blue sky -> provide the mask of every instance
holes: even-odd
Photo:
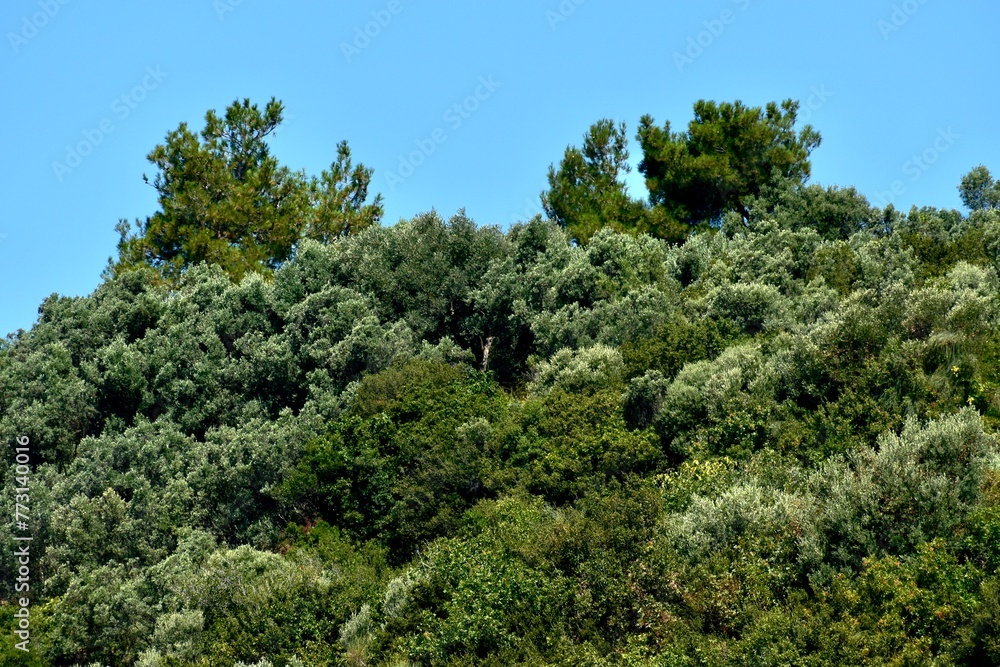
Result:
[[[0,169],[4,205],[0,219],[0,334],[32,326],[41,300],[50,294],[90,294],[115,247],[117,219],[146,217],[156,211],[155,193],[140,177],[154,174],[144,156],[183,120],[200,131],[205,112],[246,96],[262,105],[274,95],[286,104],[286,121],[271,146],[283,164],[317,174],[335,158],[337,141],[348,139],[356,159],[375,169],[374,185],[385,197],[387,225],[433,208],[447,217],[462,207],[479,223],[507,225],[535,214],[548,167],[600,117],[626,121],[631,135],[645,112],[683,128],[697,99],[740,100],[756,105],[791,97],[803,103],[802,115],[821,132],[824,144],[813,153],[813,183],[855,186],[875,202],[960,208],[956,187],[962,175],[981,162],[1000,172],[1000,137],[996,130],[1000,5],[994,0],[946,3],[942,0],[807,2],[788,0],[717,0],[693,2],[542,0],[516,3],[392,0],[266,2],[262,0],[174,0],[169,3],[86,3],[81,0],[6,0],[0,8],[0,68],[6,108]],[[633,172],[629,186],[641,195],[642,181]],[[632,162],[640,158],[633,140]]]

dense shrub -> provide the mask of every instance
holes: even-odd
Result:
[[[762,193],[742,218],[678,244],[602,229],[577,246],[560,227],[538,218],[505,231],[431,213],[393,227],[374,227],[325,243],[302,240],[291,259],[266,278],[251,272],[236,282],[216,266],[192,265],[169,286],[141,268],[108,278],[91,297],[46,299],[36,326],[0,343],[0,437],[28,436],[32,453],[32,656],[0,653],[9,664],[191,666],[224,665],[782,665],[999,664],[1000,458],[994,433],[1000,417],[1000,353],[996,211],[877,211],[851,190],[806,188]],[[10,629],[16,565],[3,558],[0,603]],[[14,527],[1,525],[0,544],[13,551]],[[16,473],[13,447],[3,453],[9,479]],[[16,499],[7,494],[0,503],[10,516]]]

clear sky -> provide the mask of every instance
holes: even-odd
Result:
[[[273,95],[286,104],[286,121],[271,146],[283,164],[317,174],[335,158],[337,141],[348,139],[356,159],[375,169],[374,186],[384,194],[387,225],[433,208],[447,217],[463,206],[478,223],[506,225],[536,214],[548,167],[599,118],[627,121],[631,135],[645,112],[681,130],[698,98],[759,104],[791,97],[803,102],[802,115],[822,133],[823,143],[813,154],[813,183],[856,187],[875,202],[960,208],[956,187],[962,175],[981,162],[1000,173],[1000,136],[997,131],[1000,4],[995,0],[843,0],[836,2],[725,0],[678,2],[583,0],[504,2],[381,0],[267,2],[263,0],[172,0],[168,2],[84,2],[80,0],[5,0],[0,7],[2,89],[5,96],[0,190],[0,334],[33,324],[39,303],[49,294],[82,295],[92,292],[115,246],[117,219],[146,217],[156,211],[155,193],[141,178],[154,173],[144,156],[183,120],[200,131],[205,112],[246,97],[262,105]],[[640,177],[629,180],[636,193],[644,194]]]

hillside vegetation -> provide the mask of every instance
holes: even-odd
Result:
[[[151,153],[162,210],[135,227],[122,223],[119,254],[92,296],[47,298],[35,326],[0,342],[0,437],[12,480],[15,437],[27,436],[32,448],[31,654],[12,649],[15,558],[0,558],[4,664],[154,667],[408,665],[703,667],[809,665],[1000,665],[1000,192],[985,167],[971,171],[960,187],[970,211],[873,209],[856,190],[804,184],[819,136],[810,127],[795,132],[795,103],[758,108],[701,102],[686,133],[640,123],[650,201],[633,200],[624,185],[626,127],[603,120],[551,170],[543,202],[549,215],[504,230],[433,212],[381,227],[381,199],[367,196],[371,170],[352,165],[346,143],[329,171],[316,180],[278,166],[263,140],[282,116],[279,102],[261,111],[245,102],[209,119],[201,137],[182,127]],[[11,554],[15,528],[4,521],[0,541]],[[3,516],[14,516],[14,494],[3,494]]]

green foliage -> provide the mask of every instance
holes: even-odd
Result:
[[[542,194],[542,203],[549,218],[567,230],[567,234],[578,243],[586,244],[597,231],[604,227],[622,231],[641,230],[646,211],[641,203],[630,198],[622,177],[632,170],[628,160],[626,125],[622,123],[616,126],[612,120],[605,119],[593,124],[585,136],[582,148],[568,147],[557,171],[552,165],[549,169],[548,180],[550,189]]]
[[[650,370],[657,370],[669,377],[675,376],[686,363],[704,360],[718,355],[724,347],[725,337],[716,320],[703,319],[692,322],[682,316],[678,316],[655,327],[653,331],[641,337],[629,335],[628,339],[622,344],[622,357],[629,375],[634,375]]]
[[[875,226],[875,218],[866,201],[855,191],[802,186],[810,173],[809,153],[820,144],[820,136],[809,125],[795,133],[798,102],[769,103],[766,108],[746,107],[742,102],[720,103],[702,100],[694,105],[695,116],[684,133],[673,133],[669,121],[660,129],[649,115],[642,116],[637,137],[644,153],[639,167],[650,193],[649,205],[631,198],[622,177],[631,170],[625,124],[603,119],[592,125],[584,137],[583,148],[568,147],[558,168],[550,166],[548,175],[549,189],[540,196],[548,217],[565,229],[572,240],[585,245],[602,227],[630,233],[645,233],[674,242],[684,242],[691,230],[719,227],[726,212],[738,213],[744,223],[750,222],[755,200],[767,194],[772,201],[768,210],[789,227],[814,226],[827,238],[845,238],[854,232]],[[786,187],[779,198],[772,194]]]
[[[904,246],[910,249],[920,259],[920,269],[918,276],[922,278],[940,276],[959,260],[977,264],[986,264],[990,262],[990,257],[983,241],[983,229],[971,219],[966,220],[956,211],[946,211],[925,207],[919,210],[914,207],[907,216],[899,221],[897,228]]]
[[[527,504],[507,501],[478,510],[486,515],[471,520],[491,524],[477,536],[457,542],[442,541],[427,555],[428,567],[425,578],[411,594],[414,603],[426,600],[429,604],[421,610],[423,633],[412,638],[408,648],[412,657],[420,661],[462,663],[493,654],[499,659],[513,661],[546,645],[547,637],[560,629],[567,586],[557,572],[543,564],[533,565],[516,551],[534,538],[545,523],[546,511],[536,503]]]
[[[549,190],[543,192],[540,199],[548,217],[562,227],[573,241],[586,246],[602,228],[634,234],[643,233],[676,242],[683,242],[690,230],[665,213],[663,209],[652,208],[631,197],[623,180],[624,176],[631,171],[625,122],[616,126],[612,120],[606,119],[594,123],[584,137],[583,148],[568,147],[558,169],[550,165],[548,176]]]
[[[652,205],[661,207],[674,220],[692,226],[718,223],[726,211],[735,211],[746,221],[750,218],[749,207],[750,197],[756,197],[782,177],[800,183],[810,175],[809,153],[820,144],[820,136],[808,125],[796,134],[794,128],[799,104],[789,99],[779,105],[770,102],[765,108],[748,107],[741,102],[719,104],[702,100],[694,105],[694,117],[686,132],[672,133],[669,121],[660,129],[649,114],[641,119],[638,136],[644,154],[639,169],[646,179]]]
[[[551,502],[566,503],[584,496],[589,489],[627,481],[634,475],[652,473],[663,464],[663,453],[653,433],[646,431],[628,431],[620,411],[621,398],[620,387],[613,387],[593,393],[569,393],[558,388],[540,398],[526,402],[512,433],[506,433],[502,446],[509,457],[507,462],[514,470],[502,471],[503,478]]]
[[[964,205],[972,211],[1000,208],[1000,184],[995,182],[989,170],[984,165],[979,165],[964,176],[958,188]]]
[[[153,182],[161,210],[137,225],[135,232],[127,222],[119,223],[119,258],[109,269],[116,276],[143,264],[156,268],[167,281],[175,282],[186,269],[203,261],[219,265],[237,281],[250,271],[270,271],[290,259],[300,238],[309,238],[327,241],[377,223],[382,215],[381,196],[366,204],[372,171],[361,165],[354,166],[346,141],[337,146],[337,158],[318,180],[281,166],[271,154],[266,139],[282,122],[283,105],[272,98],[263,111],[247,99],[230,104],[222,118],[214,110],[206,113],[205,128],[198,136],[183,123],[146,157],[158,170]]]
[[[762,197],[750,207],[752,219],[773,219],[783,228],[795,230],[803,228],[814,228],[823,238],[832,241],[849,239],[855,233],[866,231],[884,233],[884,219],[878,210],[871,207],[866,198],[854,188],[824,187],[817,185],[805,185],[792,181],[783,188],[784,183],[775,184],[773,193],[764,187]]]
[[[549,361],[538,363],[535,378],[529,388],[536,393],[544,393],[557,388],[569,393],[588,393],[596,389],[619,384],[624,376],[624,367],[621,355],[616,349],[599,345],[578,351],[569,349],[560,350]]]
[[[486,493],[485,480],[491,468],[492,421],[501,420],[506,409],[496,385],[484,375],[470,370],[465,372],[443,363],[415,359],[379,374],[366,376],[355,389],[350,411],[331,426],[329,434],[307,444],[297,466],[284,481],[278,495],[294,514],[307,523],[322,519],[365,539],[378,538],[391,547],[395,561],[409,556],[425,541],[454,531],[464,511]]]

